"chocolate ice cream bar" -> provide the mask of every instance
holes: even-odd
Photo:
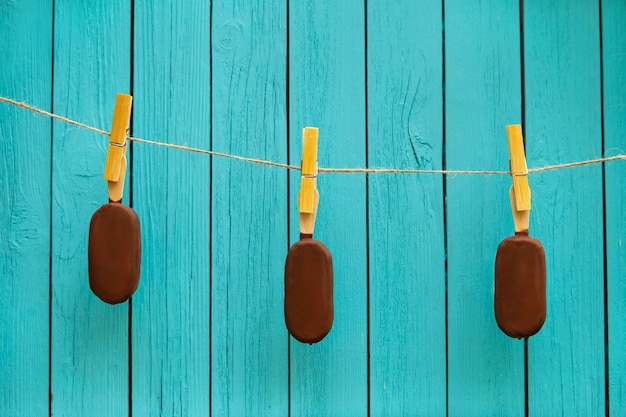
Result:
[[[139,219],[133,209],[118,203],[110,203],[102,206],[94,213],[90,224],[88,250],[89,269],[89,283],[92,290],[99,298],[110,304],[122,303],[132,296],[138,285],[140,273],[141,247],[141,240]]]
[[[300,240],[290,248],[285,265],[285,290],[284,307],[285,321],[290,334],[299,341],[305,343],[315,343],[323,339],[331,329],[334,317],[333,300],[333,273],[332,258],[330,252],[322,242],[312,239],[312,235],[302,235]]]
[[[539,240],[529,237],[527,232],[516,232],[516,234],[503,240],[498,247],[495,263],[495,285],[494,304],[496,321],[500,329],[510,337],[521,338],[532,336],[540,330],[546,318],[546,272],[545,253],[542,245]]]

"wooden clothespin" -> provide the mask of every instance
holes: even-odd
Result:
[[[132,96],[124,94],[117,94],[113,117],[109,144],[104,173],[104,179],[108,181],[108,193],[110,202],[120,202],[122,198],[123,192],[126,168],[127,163],[126,159],[127,139],[127,132],[129,127],[132,107]]]
[[[510,157],[510,167],[513,185],[510,189],[510,197],[515,229],[516,232],[528,232],[529,224],[529,218],[531,207],[531,193],[528,181],[528,172],[525,155],[522,131],[520,124],[506,126]]]
[[[318,168],[317,162],[318,148],[318,128],[308,127],[303,128],[303,137],[301,177],[301,185],[298,199],[298,203],[300,222],[300,234],[313,234],[319,200],[319,193],[316,187]]]

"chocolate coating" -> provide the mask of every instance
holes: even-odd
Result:
[[[292,246],[288,253],[285,265],[285,282],[284,311],[286,325],[291,335],[300,342],[312,344],[320,341],[327,335],[332,326],[334,316],[333,295],[333,271],[331,254],[323,243],[305,237]]]
[[[110,304],[122,303],[132,296],[139,283],[141,254],[141,240],[139,219],[133,209],[118,203],[110,203],[104,205],[97,210],[92,217],[90,225],[88,246],[89,274],[89,283],[94,294],[104,301]]]
[[[494,300],[495,318],[500,329],[510,337],[519,338],[532,336],[540,330],[546,318],[546,275],[545,252],[539,240],[530,237],[521,233],[504,239],[498,247],[495,263],[495,289]]]

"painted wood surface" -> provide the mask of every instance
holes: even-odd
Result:
[[[287,252],[287,172],[225,159],[214,159],[212,169],[212,221],[211,262],[212,276],[211,339],[212,346],[211,365],[212,385],[211,396],[213,416],[285,416],[288,412],[288,335],[284,324],[282,302],[284,260]],[[233,3],[219,2],[212,5],[212,148],[216,151],[278,161],[287,161],[286,78],[286,3],[248,0]]]
[[[320,200],[314,236],[327,246],[333,258],[334,282],[334,322],[330,333],[318,344],[308,346],[290,338],[290,416],[363,416],[367,415],[368,395],[367,265],[366,186],[364,174],[345,176],[319,174],[318,181]],[[299,166],[302,156],[302,126],[319,127],[319,165],[363,167],[365,163],[365,21],[363,2],[350,1],[336,2],[303,1],[289,3],[289,163]],[[289,181],[290,246],[299,240],[299,233],[297,197],[300,185],[300,172],[291,171]]]
[[[131,303],[107,306],[89,291],[87,271],[87,242],[90,217],[108,198],[103,173],[108,138],[0,102],[0,389],[0,416],[143,416],[340,415],[363,416],[620,416],[626,413],[626,371],[624,367],[626,270],[624,161],[531,174],[531,234],[543,242],[548,264],[548,318],[543,329],[526,343],[500,333],[493,315],[493,265],[498,243],[514,232],[508,199],[509,176],[320,173],[318,182],[321,198],[315,235],[333,254],[335,278],[335,322],[327,338],[315,346],[303,345],[288,336],[283,317],[284,262],[289,246],[297,240],[298,172],[138,143],[132,145],[124,201],[137,209],[142,227],[143,256],[140,285]],[[137,137],[299,165],[302,127],[319,126],[321,167],[433,168],[507,170],[506,124],[524,123],[529,168],[626,152],[625,6],[620,0],[553,2],[457,1],[324,1],[150,2],[142,0],[32,2],[0,0],[0,93],[109,131],[116,92],[134,94],[132,133]]]
[[[370,370],[370,403],[372,415],[444,415],[446,408],[446,297],[443,201],[443,182],[439,175],[379,175],[369,177],[368,187]],[[367,5],[367,66],[368,166],[433,169],[441,168],[442,154],[442,55],[441,4],[425,1],[417,2],[369,1]]]
[[[605,166],[605,186],[604,190],[606,213],[605,222],[607,297],[608,365],[607,372],[609,412],[611,416],[626,415],[626,334],[626,288],[626,180],[626,163],[610,163]],[[626,152],[626,26],[626,3],[619,1],[603,1],[601,10],[602,27],[603,96],[604,120],[604,154],[611,155]]]
[[[133,148],[133,205],[137,211],[142,225],[143,250],[141,282],[132,303],[132,416],[205,416],[209,414],[210,367],[210,183],[210,159],[203,155],[136,144]],[[135,99],[133,135],[155,139],[209,150],[211,142],[210,4],[206,2],[165,2],[135,1],[134,8],[133,92]]]
[[[49,331],[50,237],[50,208],[51,120],[14,107],[0,105],[0,244],[0,415],[10,417],[48,415],[49,401]],[[12,2],[0,1],[0,94],[31,103],[50,111],[52,92],[51,80],[52,74],[52,5],[42,6],[36,1]],[[16,45],[20,45],[20,50],[16,52]]]
[[[498,328],[494,316],[494,263],[498,246],[503,239],[514,234],[509,198],[510,176],[447,176],[446,181],[446,206],[448,285],[448,368],[449,416],[523,416],[525,400],[524,385],[524,342],[509,338]],[[478,167],[491,170],[507,170],[509,157],[505,125],[522,123],[519,5],[511,2],[445,1],[445,114],[446,168],[463,170]]]
[[[96,410],[105,410],[112,415],[128,414],[128,304],[112,306],[104,303],[91,292],[88,281],[87,243],[90,218],[102,204],[108,203],[107,184],[102,177],[109,138],[55,121],[53,125],[52,148],[52,257],[51,381],[52,415],[87,415]],[[54,58],[53,111],[109,131],[117,92],[128,92],[130,88],[130,1],[94,2],[54,1]]]
[[[540,173],[532,176],[533,208],[530,228],[546,249],[548,315],[542,331],[528,341],[528,401],[530,414],[534,416],[574,415],[596,416],[605,415],[603,217],[602,166],[594,165],[568,170]],[[548,4],[542,1],[526,0],[524,4],[524,38],[525,132],[527,156],[530,166],[543,166],[565,160],[577,161],[601,156],[602,146],[599,9],[597,2],[587,1]]]
[[[106,410],[113,415],[128,414],[128,304],[113,306],[103,303],[90,291],[87,270],[87,243],[91,216],[103,204],[108,203],[107,186],[103,174],[108,138],[54,121],[52,138],[52,295],[51,380],[52,414],[57,415],[84,415],[96,410]],[[128,92],[130,87],[130,1],[76,3],[69,1],[55,1],[54,6],[54,84],[53,111],[109,131],[117,92]]]

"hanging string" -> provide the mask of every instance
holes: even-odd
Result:
[[[164,147],[199,153],[204,154],[221,157],[264,165],[294,170],[300,170],[299,166],[285,164],[273,162],[271,161],[245,157],[224,153],[179,145],[171,144],[134,137],[128,137],[127,139],[134,142],[143,143]]]
[[[319,167],[318,172],[337,173],[396,174],[402,173],[423,174],[462,175],[511,175],[511,171],[475,170],[458,170],[410,169],[364,168],[329,168]],[[186,151],[221,157],[268,166],[276,167],[291,170],[300,171],[300,166],[286,164],[265,160],[240,156],[231,154],[172,144],[134,137],[126,138],[131,141]],[[110,136],[109,132],[70,119],[6,97],[0,96],[0,101],[85,129],[106,136]],[[560,164],[528,169],[528,174],[533,173],[575,167],[619,160],[626,160],[626,153],[613,156]]]
[[[109,132],[87,125],[81,123],[59,115],[54,114],[27,104],[28,103],[23,102],[19,102],[15,100],[1,96],[0,97],[0,101],[5,102],[24,109],[43,115],[47,116],[54,119],[62,121],[69,124],[74,125],[103,135],[110,136]]]

